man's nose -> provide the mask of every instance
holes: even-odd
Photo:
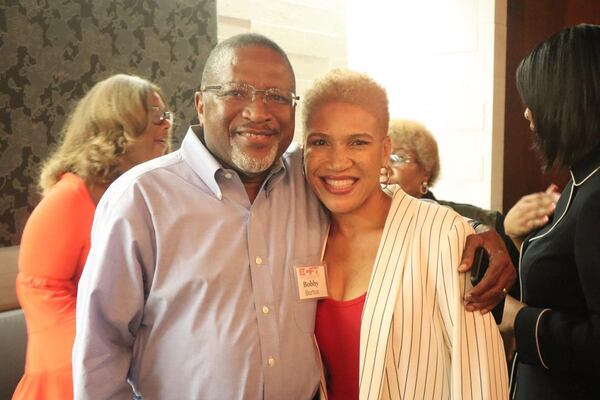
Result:
[[[244,108],[243,115],[246,118],[256,121],[263,121],[270,120],[272,116],[269,111],[267,106],[264,101],[263,93],[255,92]]]

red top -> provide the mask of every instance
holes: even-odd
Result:
[[[26,319],[28,337],[25,372],[13,396],[14,400],[28,399],[67,400],[73,398],[71,356],[75,333],[75,317],[77,286],[90,248],[90,236],[95,207],[85,183],[80,177],[71,173],[65,173],[33,211],[24,229],[19,252],[19,270],[16,286],[18,298]]]
[[[339,301],[331,299],[325,299],[318,302],[315,329],[315,333],[321,353],[325,369],[328,396],[329,400],[351,400],[359,398],[359,377],[360,329],[361,319],[366,293],[359,297],[348,301]]]

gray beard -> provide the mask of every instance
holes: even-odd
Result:
[[[240,149],[240,147],[234,142],[232,145],[232,149],[231,158],[234,165],[242,171],[249,174],[258,174],[267,171],[274,164],[277,153],[277,146],[273,145],[269,150],[269,153],[264,157],[260,159],[250,157]]]

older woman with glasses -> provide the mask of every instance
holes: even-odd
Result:
[[[12,399],[73,399],[71,356],[75,333],[75,307],[77,287],[90,246],[90,233],[96,205],[108,186],[122,173],[137,164],[162,155],[169,151],[173,118],[165,103],[165,96],[160,88],[148,81],[136,76],[118,74],[99,82],[76,104],[62,131],[63,136],[55,151],[43,165],[39,182],[43,198],[27,221],[21,241],[17,282],[17,294],[25,315],[28,337],[25,372]]]
[[[385,184],[399,184],[405,192],[413,197],[432,200],[449,207],[463,216],[477,221],[496,230],[504,242],[515,265],[518,260],[518,252],[510,239],[504,232],[504,217],[499,211],[483,209],[474,205],[443,200],[438,200],[430,189],[437,181],[440,174],[440,162],[437,142],[432,134],[424,124],[413,120],[403,119],[392,119],[390,123],[388,132],[392,145],[392,152],[390,156],[388,166],[382,170],[381,182]]]
[[[417,198],[427,198],[435,200],[435,198],[429,189],[437,180],[440,172],[440,163],[437,142],[429,130],[421,123],[411,120],[395,119],[390,121],[389,134],[392,145],[392,152],[389,163],[389,179],[382,183],[399,184],[406,193]]]

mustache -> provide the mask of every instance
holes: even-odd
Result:
[[[249,123],[237,127],[233,129],[233,133],[238,133],[259,132],[265,134],[275,135],[279,133],[280,131],[265,124],[255,124]]]

